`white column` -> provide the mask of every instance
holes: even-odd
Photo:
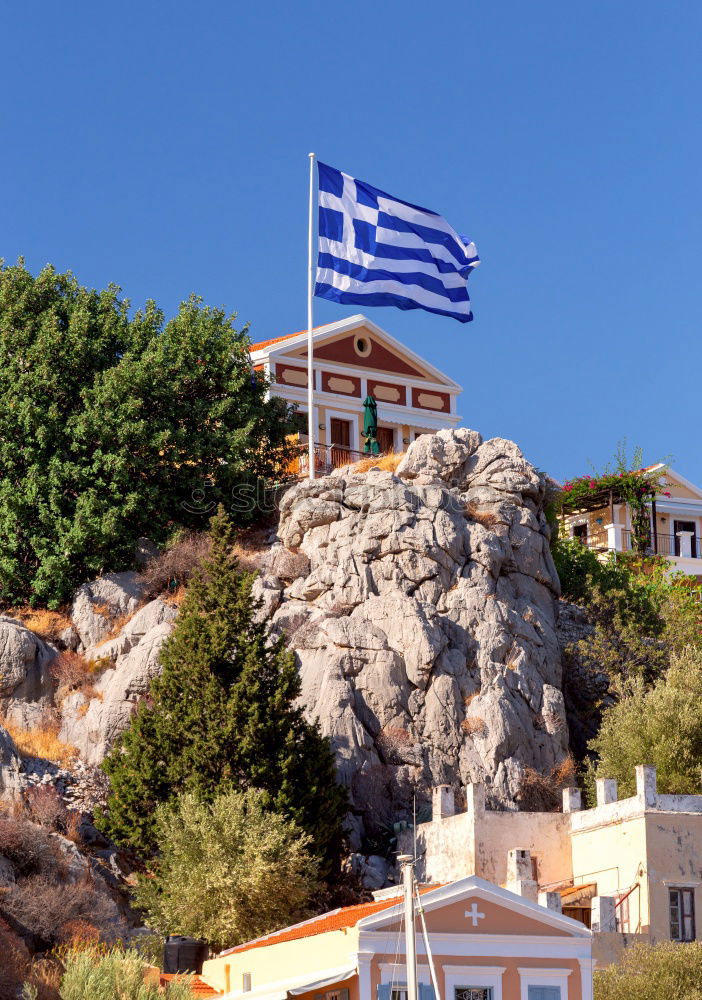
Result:
[[[607,533],[609,550],[619,552],[623,551],[623,539],[622,534],[623,526],[615,523],[611,523],[604,526]]]
[[[656,767],[649,765],[638,765],[635,770],[637,795],[643,799],[644,806],[648,808],[655,808],[657,805],[657,778]]]
[[[373,1000],[372,995],[371,961],[375,953],[372,951],[358,951],[357,956],[359,983],[359,1000]],[[350,957],[352,961],[357,958],[353,953]]]
[[[680,558],[692,558],[692,545],[691,540],[693,536],[693,532],[689,531],[677,531],[676,535],[679,541]]]
[[[580,966],[581,986],[581,992],[582,1000],[593,1000],[593,972],[594,962],[592,958],[582,958],[578,960]]]
[[[400,855],[397,859],[401,867],[403,888],[405,919],[406,965],[407,981],[407,1000],[418,1000],[416,947],[415,924],[413,859],[411,855]]]

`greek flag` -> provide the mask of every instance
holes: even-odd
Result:
[[[465,322],[473,319],[467,288],[468,275],[479,263],[475,245],[457,233],[440,215],[396,198],[319,161],[319,248],[315,295],[341,303],[364,306],[394,306],[404,310],[419,308]]]

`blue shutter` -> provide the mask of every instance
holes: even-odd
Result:
[[[391,984],[380,984],[377,988],[377,1000],[390,1000],[391,992]]]
[[[561,992],[560,987],[546,986],[530,986],[528,988],[528,1000],[561,1000]]]
[[[419,1000],[436,1000],[435,993],[432,985],[429,985],[420,983],[418,986],[419,992]]]

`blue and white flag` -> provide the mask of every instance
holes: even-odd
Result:
[[[341,303],[363,306],[394,306],[404,310],[419,308],[465,322],[473,319],[467,288],[468,275],[479,263],[475,245],[457,233],[440,215],[391,196],[367,183],[355,179],[319,161],[319,251],[315,295]]]

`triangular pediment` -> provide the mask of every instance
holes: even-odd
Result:
[[[315,361],[326,361],[331,365],[357,370],[359,375],[368,372],[386,373],[397,378],[405,377],[414,381],[425,380],[453,391],[462,389],[456,382],[362,315],[358,315],[346,320],[316,328],[313,332]],[[304,368],[307,357],[307,334],[302,332],[254,345],[251,352],[255,361],[264,353],[272,361],[282,359],[298,362]]]
[[[662,481],[666,484],[662,488],[669,490],[673,496],[682,499],[702,500],[702,489],[691,482],[679,473],[672,469],[667,469],[662,476]]]
[[[589,936],[590,932],[580,923],[529,901],[474,876],[422,894],[421,899],[429,934],[503,935],[574,937]],[[403,925],[402,905],[398,903],[396,907],[362,921],[364,928],[397,934]]]

